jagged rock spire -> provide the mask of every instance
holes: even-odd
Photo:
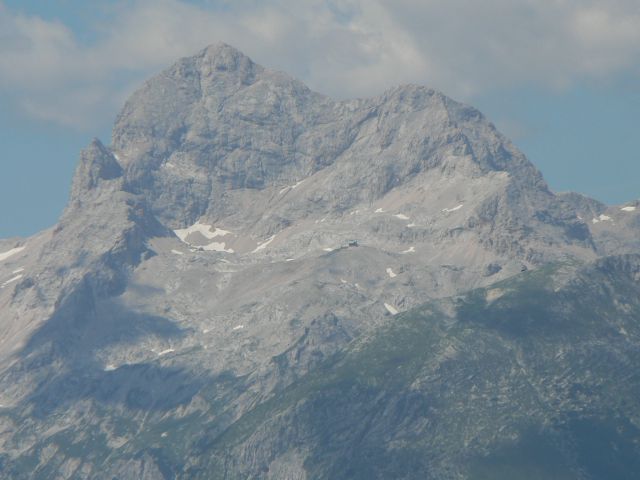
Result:
[[[102,180],[112,180],[122,176],[123,170],[114,155],[97,139],[93,139],[89,146],[83,150],[80,155],[80,161],[75,173],[72,188],[72,198],[73,198],[85,191],[94,189]]]

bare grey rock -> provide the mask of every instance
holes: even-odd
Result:
[[[285,423],[262,423],[230,460],[213,447],[231,425],[247,423],[266,402],[326,368],[327,362],[404,318],[401,314],[435,299],[452,309],[449,298],[546,268],[550,263],[571,265],[554,276],[559,288],[575,280],[575,265],[633,261],[624,255],[640,252],[638,203],[613,208],[574,194],[551,193],[538,170],[476,110],[425,87],[410,85],[394,88],[374,98],[338,102],[314,92],[288,75],[261,67],[231,47],[220,43],[181,61],[150,80],[128,100],[116,122],[110,148],[95,140],[81,154],[68,205],[57,226],[29,239],[0,240],[0,465],[17,478],[211,478],[207,465],[193,451],[212,452],[227,463],[223,478],[309,478],[310,447],[296,449],[287,443],[298,435],[297,408],[287,409]],[[385,418],[418,433],[398,412]],[[612,269],[628,283],[635,270],[618,266]],[[496,356],[511,354],[509,344],[496,346]],[[476,444],[489,449],[488,437]],[[499,299],[500,288],[489,295]]]

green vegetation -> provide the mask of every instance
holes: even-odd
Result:
[[[261,431],[275,429],[293,445],[304,440],[315,445],[304,466],[312,478],[426,478],[438,455],[459,456],[470,480],[531,479],[574,479],[579,471],[594,479],[629,480],[638,469],[640,438],[627,419],[627,434],[618,427],[593,427],[638,411],[638,398],[619,384],[621,378],[629,376],[630,366],[613,357],[602,363],[598,348],[585,357],[584,349],[596,339],[615,333],[611,323],[619,320],[609,288],[629,289],[628,283],[605,285],[608,272],[588,272],[591,277],[604,276],[598,292],[586,291],[580,281],[558,286],[557,276],[576,265],[558,264],[523,274],[510,280],[440,304],[452,304],[457,315],[449,319],[437,302],[399,316],[368,339],[355,343],[350,349],[242,417],[212,444],[219,462]],[[465,434],[488,449],[489,455],[470,457],[460,445]],[[469,426],[438,417],[443,411],[471,417]],[[450,430],[412,428],[412,424],[451,423]],[[472,393],[476,401],[462,402],[460,411],[442,401],[453,403]],[[515,440],[499,435],[501,423],[516,434]],[[503,289],[497,299],[487,302],[488,290]],[[617,388],[618,400],[607,394],[605,385]],[[445,352],[451,344],[461,353],[448,358]],[[558,350],[571,352],[567,359],[555,360]],[[551,383],[564,376],[570,380],[568,386]],[[486,434],[473,423],[487,423]],[[553,405],[563,405],[563,411],[555,411]],[[638,297],[631,311],[637,312]],[[605,419],[596,422],[594,414]]]
[[[56,444],[60,458],[88,458],[96,465],[148,455],[169,478],[244,478],[263,475],[275,456],[305,446],[304,468],[309,478],[374,479],[394,478],[407,480],[442,478],[454,473],[470,480],[545,479],[631,480],[640,469],[639,377],[636,373],[640,348],[619,331],[639,332],[640,295],[631,295],[637,288],[629,278],[604,268],[582,272],[577,265],[560,264],[521,274],[510,280],[454,298],[437,301],[395,317],[368,337],[360,339],[298,381],[259,404],[232,424],[231,400],[245,391],[248,379],[224,375],[199,391],[210,409],[180,416],[159,412],[129,418],[106,407],[98,413],[115,436],[128,436],[128,441],[118,449],[109,449],[104,432],[94,425],[56,433],[13,464],[14,472],[34,471],[46,446]],[[39,473],[42,478],[55,470],[55,462],[51,462]],[[576,271],[570,282],[560,281],[567,271]],[[625,295],[626,303],[620,308],[619,292]],[[265,451],[269,457],[252,457]]]

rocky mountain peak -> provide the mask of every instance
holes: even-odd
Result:
[[[200,58],[199,66],[201,73],[204,77],[219,74],[222,72],[230,73],[235,71],[245,77],[255,74],[256,71],[261,71],[264,69],[257,65],[247,56],[237,49],[223,42],[219,42],[208,46],[192,58]]]
[[[548,189],[540,173],[479,111],[426,87],[405,84],[368,99],[333,101],[288,76],[259,66],[230,46],[220,43],[182,60],[145,83],[126,103],[116,123],[110,149],[95,139],[81,154],[69,205],[55,228],[19,242],[0,242],[0,468],[10,478],[146,479],[189,478],[343,478],[348,471],[362,478],[512,478],[513,469],[465,476],[464,461],[500,450],[534,429],[554,428],[552,441],[571,462],[578,454],[563,447],[576,444],[565,423],[555,424],[561,414],[574,419],[576,412],[610,412],[615,404],[637,416],[637,385],[632,383],[638,348],[640,203],[609,207],[576,194],[556,195]],[[578,478],[584,470],[579,465],[561,478]],[[543,464],[549,457],[544,450],[530,465]],[[529,478],[560,477],[535,470]],[[609,439],[593,451],[610,451]],[[611,388],[610,377],[629,390]],[[622,252],[630,255],[594,260]]]
[[[426,86],[408,83],[389,88],[379,97],[382,102],[394,105],[403,105],[406,109],[419,110],[423,109],[428,106],[434,109],[440,102],[440,106],[444,107],[444,103],[446,98],[444,94],[436,90]]]
[[[123,169],[109,149],[102,144],[99,139],[93,139],[91,143],[81,152],[79,163],[76,169],[72,186],[72,198],[76,197],[86,191],[94,189],[102,181],[106,181],[118,178],[123,175]]]
[[[333,244],[355,235],[382,244],[415,237],[416,230],[404,233],[391,226],[386,239],[373,232],[378,231],[376,212],[394,206],[405,217],[419,220],[406,224],[424,228],[421,238],[436,233],[443,243],[452,231],[478,234],[481,244],[536,262],[555,254],[553,244],[577,244],[578,250],[593,249],[588,230],[571,211],[560,209],[537,168],[476,109],[458,102],[431,88],[412,84],[396,87],[370,99],[336,101],[314,92],[290,76],[261,67],[233,47],[219,43],[179,62],[148,81],[128,100],[113,129],[113,149],[124,167],[126,190],[143,198],[160,222],[170,229],[185,229],[201,221],[234,230],[243,241],[225,250],[250,252],[260,240],[278,234],[283,255],[292,255],[319,235],[334,237]],[[308,221],[320,222],[332,217],[336,231],[328,236],[326,228],[308,227],[303,235],[297,231]],[[533,248],[525,248],[506,232],[521,231],[527,239],[545,238]],[[464,205],[464,215],[453,223],[440,216]],[[357,227],[344,217],[350,212],[366,212]],[[412,245],[397,245],[398,252],[410,249]]]
[[[273,193],[305,180],[305,186],[297,189],[295,198],[288,196],[289,210],[276,215],[289,223],[308,215],[310,202],[319,215],[356,208],[363,202],[368,204],[430,172],[423,182],[430,183],[442,175],[456,175],[463,179],[505,171],[522,188],[546,194],[546,185],[536,168],[475,109],[459,103],[432,89],[416,85],[406,85],[390,89],[378,97],[351,101],[335,101],[308,89],[304,84],[282,73],[263,68],[229,45],[216,44],[182,60],[149,81],[128,100],[114,127],[113,147],[126,169],[126,177],[130,190],[145,196],[160,219],[173,227],[188,226],[202,216],[222,218],[239,209],[237,194],[249,188],[255,196],[264,197],[256,211],[247,216],[268,217],[264,210],[275,208]]]

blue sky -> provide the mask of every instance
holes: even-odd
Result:
[[[403,82],[425,84],[481,109],[540,168],[554,191],[579,191],[609,203],[620,203],[640,197],[640,160],[635,143],[640,139],[640,8],[635,0],[588,1],[458,0],[427,2],[416,0],[113,0],[109,1],[53,0],[0,0],[0,238],[28,235],[54,224],[64,207],[78,153],[95,136],[109,144],[111,124],[128,95],[148,77],[182,56],[192,54],[210,43],[224,41],[238,47],[260,64],[286,71],[304,80],[311,88],[338,98],[374,95]]]

